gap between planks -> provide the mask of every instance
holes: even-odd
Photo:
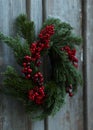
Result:
[[[87,25],[87,11],[86,13],[87,7],[87,0],[83,0],[81,1],[82,9],[82,13],[81,11],[82,15],[82,27],[81,25],[82,30],[83,44],[84,42],[83,49],[83,82],[84,80],[83,84],[84,88],[83,86],[83,124],[84,130],[88,130],[88,115],[87,110],[88,112],[87,107],[87,43],[86,39]]]
[[[26,13],[28,18],[30,19],[30,15],[31,5],[31,0],[26,0]]]

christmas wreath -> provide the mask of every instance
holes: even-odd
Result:
[[[0,41],[4,42],[5,43],[12,48],[15,58],[17,62],[21,67],[21,69],[19,72],[14,69],[14,67],[8,66],[6,71],[4,73],[5,78],[4,80],[4,84],[6,87],[1,88],[1,91],[6,94],[8,94],[15,97],[23,103],[27,112],[29,112],[33,118],[36,117],[42,119],[47,116],[52,114],[53,115],[59,110],[64,102],[65,96],[67,92],[71,98],[77,90],[77,86],[81,83],[81,75],[77,68],[78,68],[78,59],[76,56],[76,46],[81,44],[81,38],[75,36],[72,32],[72,27],[68,24],[64,22],[61,22],[59,19],[51,18],[45,21],[39,34],[38,37],[35,37],[35,27],[33,22],[29,20],[28,19],[25,15],[21,15],[17,17],[16,22],[15,21],[17,35],[14,37],[8,37],[0,33]],[[40,65],[42,64],[42,57],[46,54],[49,58],[50,64],[51,66],[50,79],[49,79],[45,81],[44,78],[45,78],[42,71],[41,73]]]

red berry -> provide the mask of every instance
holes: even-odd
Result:
[[[78,62],[78,58],[74,57],[74,62]]]
[[[43,82],[45,80],[42,78],[41,77],[40,82]]]
[[[24,71],[27,71],[28,68],[26,67],[25,66]]]
[[[28,69],[30,69],[30,66],[27,66]]]
[[[38,78],[38,74],[35,74],[34,77],[37,78]]]
[[[27,78],[30,78],[32,76],[29,74],[28,73]]]
[[[40,88],[43,90],[46,88],[43,86]]]
[[[29,90],[29,95],[31,95],[35,92],[33,90]]]
[[[23,66],[26,67],[27,63],[23,63]]]
[[[73,65],[77,68],[78,68],[78,64],[77,63],[73,63]]]
[[[72,91],[70,94],[69,92],[69,96],[72,97],[73,95]]]
[[[33,101],[35,100],[35,95],[34,94],[30,95],[29,93],[29,99]]]
[[[29,61],[31,61],[31,57],[29,55],[27,59]]]
[[[35,94],[35,96],[38,96],[39,95],[36,91]]]
[[[38,72],[38,74],[40,77],[44,77],[43,76],[41,72]]]
[[[76,52],[76,49],[74,49],[71,51],[74,56],[75,56]]]
[[[29,56],[26,56],[23,58],[28,59]]]
[[[32,69],[28,69],[28,73],[31,73],[32,71]]]
[[[29,61],[31,60],[31,57],[29,56],[25,56],[24,58]]]
[[[30,62],[28,62],[27,65],[30,65]]]
[[[37,67],[39,67],[42,62],[40,61],[39,60],[36,64]]]

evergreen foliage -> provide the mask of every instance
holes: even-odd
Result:
[[[50,47],[47,49],[43,50],[43,53],[41,53],[42,57],[46,52],[49,56],[52,68],[51,79],[44,84],[45,88],[45,92],[46,96],[44,101],[43,103],[38,105],[33,101],[30,100],[28,96],[28,91],[32,89],[34,89],[34,84],[32,80],[28,79],[27,80],[23,74],[19,74],[13,67],[9,66],[4,74],[5,75],[4,86],[1,91],[6,94],[16,97],[18,100],[22,101],[25,107],[27,112],[31,114],[31,117],[36,118],[42,119],[47,116],[49,115],[53,115],[58,111],[59,111],[62,106],[63,105],[65,100],[66,90],[70,86],[73,93],[75,93],[77,89],[77,87],[81,82],[81,75],[77,68],[72,64],[74,64],[69,57],[68,52],[64,49],[65,45],[71,49],[70,51],[75,50],[76,46],[80,45],[80,44],[82,40],[81,38],[76,36],[72,33],[72,29],[73,29],[69,24],[62,22],[58,19],[51,18],[47,20],[46,20],[42,27],[41,32],[46,26],[53,25],[54,27],[55,33],[51,36],[50,43]],[[30,49],[31,44],[35,41],[36,41],[35,36],[34,22],[28,20],[28,18],[24,15],[20,15],[16,20],[17,36],[15,37],[8,37],[1,33],[0,34],[0,41],[1,41],[7,44],[13,50],[17,63],[22,67],[23,65],[25,55],[26,56],[32,56]],[[39,71],[40,71],[38,67],[36,67],[34,62],[30,64],[33,70],[33,74],[34,74]],[[40,40],[40,37],[38,37],[38,40]],[[21,39],[23,38],[24,40]]]

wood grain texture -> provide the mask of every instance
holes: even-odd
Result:
[[[41,28],[42,24],[42,0],[31,0],[30,5],[31,3],[30,8],[30,18],[33,22],[34,20],[35,25],[35,29],[36,33],[37,36]],[[44,121],[43,120],[41,121],[32,121],[32,130],[44,130]]]
[[[35,22],[36,36],[38,34],[42,25],[42,0],[31,0],[30,4],[31,3],[30,9],[31,8],[30,16],[31,20]]]
[[[58,130],[83,130],[83,107],[82,88],[79,88],[79,90],[77,94],[72,98],[66,97],[66,103],[60,111],[53,117],[49,117],[45,122],[44,124],[44,121],[31,121],[31,118],[26,115],[23,108],[22,104],[21,104],[14,99],[10,98],[12,97],[7,97],[3,95],[0,95],[0,130]],[[76,34],[80,35],[81,31],[81,0],[44,0],[0,0],[0,31],[7,35],[13,35],[15,34],[15,30],[13,24],[16,17],[21,13],[28,13],[29,18],[35,22],[36,30],[36,35],[38,34],[42,25],[43,18],[53,17],[58,18],[69,23],[74,27]],[[88,126],[89,130],[92,130],[93,126],[93,119],[92,121],[93,116],[91,112],[92,112],[93,106],[92,100],[93,96],[92,97],[93,84],[92,80],[93,74],[92,69],[93,71],[92,64],[92,59],[93,55],[92,53],[93,49],[92,44],[92,32],[93,30],[92,25],[92,21],[90,18],[92,19],[93,15],[92,13],[93,7],[92,8],[93,3],[92,0],[91,0],[87,2],[87,32],[86,31],[87,39],[86,37],[87,45],[87,68],[88,94]],[[11,50],[5,45],[4,44],[0,44],[0,72],[4,71],[7,65],[15,65],[15,61]],[[2,87],[1,82],[2,84],[2,77],[0,73],[0,87]],[[79,49],[78,56],[80,59],[81,50],[82,49]],[[46,59],[47,64],[43,63],[47,65],[48,65],[48,59]],[[45,74],[47,75],[49,72],[48,70]],[[79,65],[81,69],[81,61]],[[43,8],[42,5],[42,1],[43,3]],[[46,126],[43,125],[46,124]]]
[[[88,116],[87,114],[88,126],[88,130],[92,130],[93,128],[93,111],[92,113],[93,109],[93,21],[92,23],[93,19],[93,0],[89,0],[89,1],[87,0],[86,11],[86,33],[85,31],[86,35],[86,62],[87,80],[86,78],[87,82],[87,108],[88,112],[87,110]]]
[[[27,117],[21,104],[11,97],[6,97],[8,96],[1,95],[0,102],[0,130],[28,130],[28,126]],[[20,13],[24,13],[26,12],[25,5],[25,0],[0,0],[0,31],[7,35],[13,35],[14,33],[14,23],[15,19]],[[15,63],[13,55],[11,50],[4,44],[0,44],[0,72],[5,70],[8,64],[9,65],[14,65]],[[0,77],[0,81],[1,83],[1,79]]]
[[[63,130],[83,130],[83,107],[82,88],[79,88],[79,90],[77,94],[72,98],[66,97],[66,103],[63,107],[53,118],[51,117],[49,117],[48,124],[48,130]],[[46,0],[44,4],[45,6],[45,18],[51,17],[60,18],[61,20],[71,24],[74,28],[74,30],[76,33],[76,34],[80,35],[81,31],[81,1],[79,0],[71,0],[73,1],[65,0],[66,1],[62,0]],[[79,49],[78,56],[80,58],[81,49]],[[81,66],[81,63],[80,64]]]

